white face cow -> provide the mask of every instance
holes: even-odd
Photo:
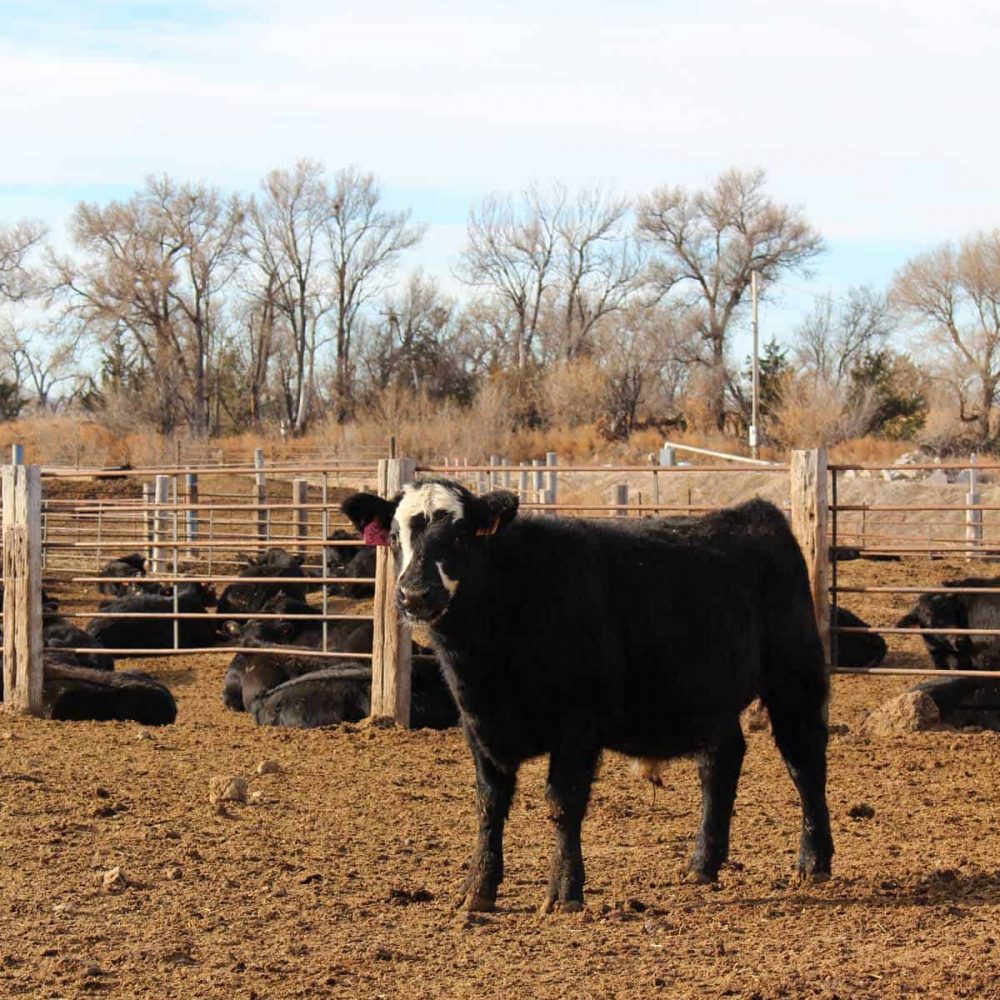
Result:
[[[433,623],[443,616],[462,587],[477,572],[484,538],[494,534],[515,516],[518,503],[516,495],[505,491],[495,491],[478,498],[459,484],[448,480],[432,479],[406,486],[400,495],[390,501],[368,494],[355,494],[343,502],[342,509],[360,531],[374,519],[390,531],[389,540],[398,565],[397,600],[401,609],[412,619]]]

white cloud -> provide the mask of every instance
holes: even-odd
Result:
[[[81,31],[54,31],[52,44],[0,41],[0,120],[5,124],[0,184],[138,183],[145,173],[161,171],[248,188],[267,169],[309,154],[334,167],[351,162],[375,171],[386,184],[518,188],[531,178],[560,177],[574,184],[604,178],[631,192],[663,182],[700,183],[730,164],[767,166],[775,195],[801,204],[826,235],[841,239],[934,239],[1000,220],[992,173],[1000,147],[991,127],[1000,74],[992,48],[1000,13],[984,3],[881,0],[823,2],[583,3],[572,9],[542,0],[480,10],[439,0],[371,6],[293,2],[280,6],[219,4],[204,27],[192,15],[168,30],[132,23],[87,30],[87,3],[80,6]]]

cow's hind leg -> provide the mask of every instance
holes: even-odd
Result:
[[[555,828],[556,842],[551,861],[548,895],[541,911],[545,913],[558,909],[564,912],[579,911],[583,905],[584,868],[581,844],[581,827],[588,803],[593,777],[600,754],[599,744],[588,736],[590,728],[583,723],[574,733],[567,732],[551,752],[546,793],[550,816]]]
[[[694,853],[688,865],[688,871],[699,881],[715,881],[722,864],[728,859],[730,826],[740,772],[746,747],[738,719],[734,719],[714,744],[699,755],[698,762],[702,793],[702,819]]]
[[[516,775],[502,771],[486,757],[480,749],[473,745],[477,779],[477,806],[479,825],[477,844],[469,863],[469,870],[464,889],[461,908],[470,911],[490,911],[494,909],[498,886],[503,878],[503,833],[516,785]]]
[[[826,754],[828,738],[826,719],[825,697],[787,698],[787,691],[765,698],[771,719],[774,738],[800,796],[803,813],[798,871],[801,877],[819,880],[829,877],[834,850],[826,798]]]

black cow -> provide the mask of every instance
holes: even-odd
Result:
[[[102,607],[111,616],[92,619],[87,626],[87,630],[99,648],[151,649],[172,648],[174,644],[174,621],[166,618],[130,618],[114,617],[114,613],[131,614],[167,614],[174,611],[174,596],[170,594],[140,594],[117,598]],[[212,646],[216,639],[216,624],[209,618],[178,619],[178,645],[183,648]],[[177,585],[177,610],[182,613],[204,613],[215,601],[213,590],[199,583],[185,582]]]
[[[780,510],[761,500],[708,515],[691,526],[664,531],[640,519],[589,521],[547,517],[516,518],[517,496],[501,490],[477,498],[458,483],[433,478],[408,487],[393,500],[355,493],[341,507],[357,527],[375,518],[390,532],[400,571],[396,600],[408,617],[428,624],[444,674],[459,708],[476,767],[480,828],[463,904],[469,910],[492,909],[503,872],[503,829],[522,761],[549,753],[547,794],[557,839],[544,911],[582,907],[584,874],[579,832],[602,747],[642,758],[698,757],[704,813],[690,869],[700,880],[714,880],[728,855],[729,826],[745,745],[738,715],[758,694],[769,709],[774,735],[802,799],[803,819],[798,869],[804,877],[828,877],[833,850],[825,793],[828,684],[804,560]]]
[[[51,649],[71,649],[83,647],[94,648],[98,645],[91,634],[75,625],[63,617],[55,614],[45,614],[43,618],[43,647]],[[79,653],[74,654],[77,662],[82,666],[100,670],[114,670],[114,657],[97,652],[91,653]]]
[[[875,668],[882,662],[887,654],[887,645],[882,636],[874,633],[846,633],[835,636],[836,664],[841,667],[854,668]],[[834,607],[835,625],[839,627],[869,627],[867,623],[847,609],[838,606]]]
[[[951,677],[947,678],[935,678],[919,685],[911,690],[921,692],[929,696],[936,703],[942,723],[958,727],[973,725],[1000,731],[1000,678]]]
[[[933,593],[920,595],[913,609],[896,623],[898,628],[975,629],[1000,629],[1000,578],[964,578],[966,579],[944,581],[942,587],[988,588],[997,592],[980,594]],[[926,634],[922,637],[936,668],[942,670],[1000,670],[1000,636]]]
[[[325,550],[327,576],[358,578],[373,578],[375,574],[376,558],[376,548],[366,544],[356,535],[338,528],[327,539],[333,541],[354,541],[358,544],[331,546]],[[356,598],[362,598],[374,595],[374,583],[339,583],[330,585],[327,591],[331,594]]]
[[[59,650],[45,657],[43,688],[43,716],[55,720],[135,721],[145,725],[166,725],[175,722],[177,711],[176,704],[170,692],[164,685],[145,674],[134,672],[110,672],[93,669],[67,662]]]
[[[371,668],[369,664],[347,661],[299,676],[255,697],[249,708],[258,725],[312,728],[359,720],[370,715]],[[414,661],[411,674],[411,725],[415,728],[443,729],[457,725],[458,711],[435,663],[419,660]]]
[[[147,558],[139,552],[117,557],[108,563],[98,573],[103,577],[127,577],[134,578],[135,582],[99,582],[98,591],[104,594],[119,597],[140,593],[159,593],[163,591],[159,584],[141,582],[147,571]]]
[[[290,582],[263,583],[234,583],[225,588],[218,602],[218,613],[223,616],[235,613],[244,614],[259,612],[267,601],[282,594],[304,602],[306,594],[305,584],[290,581],[303,579],[305,575],[302,566],[305,557],[299,554],[292,554],[280,548],[269,548],[261,556],[248,556],[248,565],[237,574],[242,578],[251,579],[258,577],[288,578]]]
[[[176,719],[176,704],[167,687],[145,674],[95,669],[81,664],[75,655],[64,649],[45,648],[43,655],[42,716],[57,720],[135,721],[149,725],[171,724]],[[3,676],[0,668],[0,702],[4,694]]]
[[[323,645],[323,621],[298,618],[277,619],[252,619],[239,626],[234,622],[228,623],[228,630],[239,646],[259,648],[260,652],[235,654],[224,677],[223,700],[225,705],[235,711],[247,710],[256,696],[298,676],[319,670],[330,664],[330,659],[308,655],[308,651],[319,651]],[[372,622],[327,622],[327,648],[332,651],[357,653],[370,652],[372,647]],[[293,598],[281,596],[268,600],[261,612],[280,615],[319,615],[319,609]],[[301,656],[282,651],[270,651],[271,646],[300,647],[305,651]]]

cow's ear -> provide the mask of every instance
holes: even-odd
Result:
[[[495,490],[466,503],[466,512],[477,536],[494,535],[504,528],[517,514],[519,499],[517,494],[504,490]]]
[[[344,500],[341,505],[341,510],[348,518],[359,532],[363,533],[365,526],[374,521],[379,523],[385,530],[389,530],[400,496],[387,500],[371,493],[355,493]]]

